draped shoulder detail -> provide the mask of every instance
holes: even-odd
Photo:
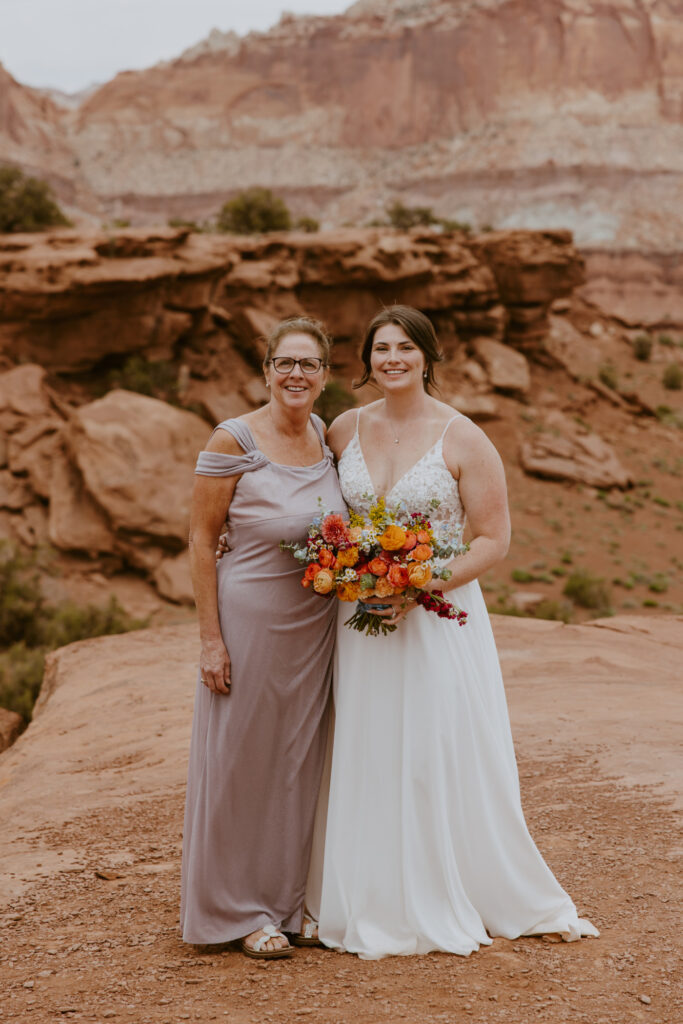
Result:
[[[227,477],[234,476],[260,469],[267,465],[269,461],[263,453],[257,448],[249,428],[241,421],[237,419],[229,419],[220,423],[215,429],[222,429],[232,434],[244,450],[244,455],[229,455],[224,453],[203,451],[199,453],[195,469],[195,474],[217,477]]]

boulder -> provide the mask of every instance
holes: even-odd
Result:
[[[499,412],[495,397],[490,394],[458,392],[448,395],[447,402],[464,415],[473,419],[483,421],[498,418]]]
[[[596,434],[589,433],[561,413],[552,411],[546,416],[542,430],[529,436],[520,446],[520,464],[526,473],[548,479],[569,481],[603,489],[628,487],[632,482],[631,476],[619,460],[614,448]]]
[[[2,469],[0,472],[0,508],[12,511],[19,511],[33,501],[33,496],[25,481],[15,476],[7,469]]]
[[[190,569],[189,551],[185,550],[176,556],[164,558],[156,570],[153,577],[158,591],[162,596],[175,603],[182,604],[194,605],[194,597]]]
[[[97,553],[114,553],[116,546],[115,536],[106,517],[84,487],[82,476],[61,447],[55,451],[52,464],[49,510],[48,533],[50,541],[54,546],[62,550],[74,550],[87,552],[94,557]]]
[[[8,463],[13,474],[27,476],[33,491],[41,497],[46,498],[50,497],[52,464],[58,440],[58,434],[63,422],[54,416],[29,420],[26,425],[10,436],[8,443]]]
[[[236,418],[252,410],[252,404],[228,383],[224,384],[212,381],[206,382],[193,381],[184,396],[184,402],[201,407],[209,423],[216,424],[228,418]]]
[[[14,712],[4,708],[0,708],[0,753],[9,748],[19,736],[23,729],[25,724],[22,716]]]
[[[123,390],[114,390],[102,398],[79,408],[73,415],[64,433],[69,455],[79,469],[86,490],[105,515],[113,531],[148,536],[162,542],[180,546],[186,543],[189,524],[190,502],[197,454],[204,446],[210,431],[205,421],[194,414],[174,407],[156,399]]]
[[[531,380],[528,362],[523,354],[510,347],[490,338],[475,338],[471,344],[474,354],[486,371],[489,381],[493,388],[500,391],[514,394],[525,395],[530,390]]]
[[[0,411],[12,413],[21,418],[44,417],[53,414],[48,394],[45,387],[46,371],[40,366],[33,363],[19,366],[0,374]]]

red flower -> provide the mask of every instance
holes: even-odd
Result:
[[[328,514],[323,520],[321,526],[321,533],[326,543],[334,547],[341,547],[350,543],[350,538],[347,527],[341,515],[337,514]]]

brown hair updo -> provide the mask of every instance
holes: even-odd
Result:
[[[289,334],[302,333],[309,335],[317,343],[325,367],[329,364],[331,341],[323,324],[314,318],[305,316],[297,316],[285,319],[276,324],[267,338],[267,345],[264,360],[264,366],[268,363],[275,353],[281,340]]]
[[[360,388],[371,378],[371,354],[375,334],[379,328],[388,324],[395,324],[403,329],[406,334],[422,352],[426,361],[424,387],[426,391],[437,385],[434,376],[434,364],[442,361],[444,357],[431,321],[421,312],[413,307],[402,305],[393,305],[382,310],[372,319],[367,328],[360,354],[364,369],[361,379],[353,384],[353,388]]]

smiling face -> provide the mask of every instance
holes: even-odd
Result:
[[[370,363],[374,379],[383,391],[394,392],[416,387],[423,389],[423,375],[426,365],[425,356],[418,346],[398,324],[390,323],[378,328],[374,334],[370,356]]]
[[[329,369],[323,366],[315,373],[304,373],[299,362],[287,373],[277,372],[271,361],[265,367],[265,376],[271,392],[272,400],[282,404],[285,408],[293,410],[300,408],[311,407],[320,394],[329,374]],[[295,360],[310,358],[324,360],[324,354],[315,338],[303,332],[293,332],[282,337],[271,357],[278,359],[289,357]]]

